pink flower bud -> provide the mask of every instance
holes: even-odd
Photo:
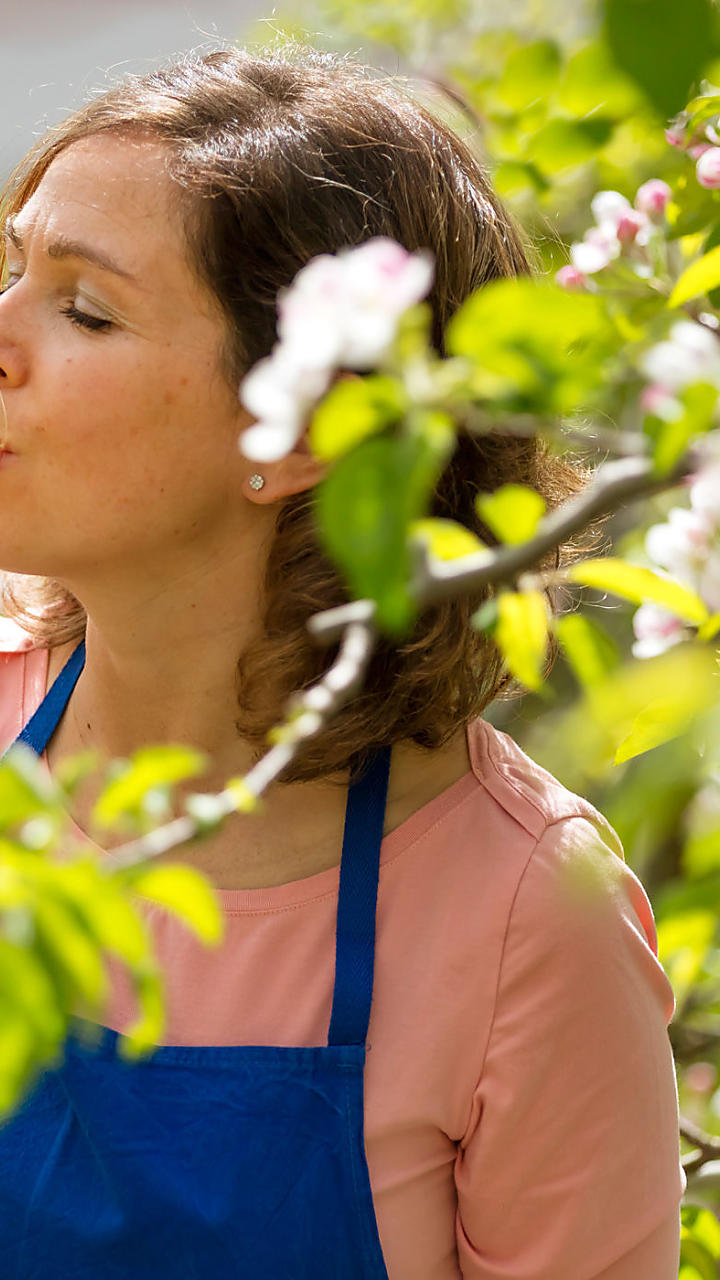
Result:
[[[677,148],[683,148],[685,141],[685,131],[683,126],[678,125],[674,125],[664,131],[666,141],[670,145]]]
[[[712,144],[709,142],[699,142],[687,148],[687,154],[693,159],[697,160],[707,151],[712,149]]]
[[[653,220],[660,219],[664,216],[667,205],[671,199],[672,193],[670,186],[662,180],[655,178],[647,181],[638,188],[635,199],[635,208]]]
[[[616,233],[618,241],[622,244],[632,243],[635,239],[640,229],[645,223],[644,217],[641,217],[637,214],[632,212],[622,216],[617,224]]]
[[[696,171],[697,179],[700,185],[708,189],[715,189],[720,188],[720,148],[709,146],[697,160]]]
[[[555,283],[566,290],[579,291],[586,289],[587,285],[587,279],[584,273],[573,265],[569,264],[559,269],[555,275]]]
[[[657,383],[653,383],[646,386],[641,393],[639,399],[639,406],[644,413],[650,414],[664,420],[674,420],[682,411],[682,404],[670,392],[667,387]]]

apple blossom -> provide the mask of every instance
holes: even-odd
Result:
[[[644,226],[646,221],[646,217],[638,212],[629,212],[622,215],[618,222],[616,230],[617,238],[620,244],[631,243],[636,240],[638,234]]]
[[[639,397],[639,406],[644,413],[652,415],[664,421],[675,421],[682,415],[683,409],[682,402],[670,394],[667,388],[657,383],[651,383],[644,388]]]
[[[642,371],[654,383],[672,392],[680,390],[694,382],[705,381],[720,386],[720,342],[707,326],[688,319],[674,323],[668,339],[656,344],[643,353],[639,363]]]
[[[696,166],[696,176],[700,185],[708,189],[715,189],[720,188],[720,147],[715,147],[708,144],[698,158]]]
[[[664,131],[665,138],[668,144],[676,148],[684,148],[685,144],[685,127],[681,124],[675,124]]]
[[[637,210],[647,215],[651,220],[660,219],[664,216],[667,206],[672,196],[672,191],[669,185],[661,179],[654,178],[645,182],[637,190],[634,203]]]
[[[682,620],[668,610],[653,602],[645,602],[636,609],[632,619],[633,629],[636,639],[631,646],[631,651],[634,657],[641,659],[651,658],[664,652],[672,646],[688,638],[691,634]]]
[[[554,278],[556,283],[561,287],[568,290],[585,290],[587,286],[587,279],[583,272],[575,265],[568,264],[560,268],[556,273]]]
[[[389,237],[378,237],[332,254],[319,254],[298,271],[291,285],[278,292],[278,340],[269,355],[256,363],[240,384],[239,399],[258,420],[240,436],[239,446],[244,455],[257,461],[270,461],[286,455],[300,438],[308,410],[327,390],[335,373],[341,369],[371,370],[386,356],[396,336],[400,316],[428,294],[434,275],[433,255],[426,248],[411,253]]]

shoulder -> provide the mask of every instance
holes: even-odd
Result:
[[[508,945],[530,935],[545,938],[549,947],[573,934],[578,945],[584,939],[596,946],[601,936],[608,940],[616,927],[631,929],[649,951],[657,955],[657,934],[651,905],[640,880],[626,863],[621,839],[607,818],[587,798],[571,790],[533,759],[507,734],[481,719],[472,725],[468,740],[473,771],[484,791],[488,822],[503,847],[504,870],[509,880]]]
[[[620,858],[624,857],[622,846],[617,834],[602,813],[585,797],[569,789],[557,778],[527,754],[511,736],[479,717],[471,724],[468,736],[469,752],[473,772],[485,791],[516,826],[527,834],[532,843],[539,840],[547,828],[567,818],[582,817],[598,830]]]

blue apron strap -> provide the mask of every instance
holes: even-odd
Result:
[[[367,773],[348,788],[340,874],[336,932],[335,979],[328,1045],[365,1044],[372,1000],[375,941],[375,924],[380,858],[392,749],[388,745],[377,752]],[[85,642],[84,638],[64,665],[41,704],[17,738],[41,755],[57,726],[85,663]]]
[[[366,1043],[372,998],[375,944],[375,923],[380,857],[392,748],[387,746],[378,751],[367,774],[349,787],[341,861],[336,931],[335,981],[328,1045],[353,1045]]]
[[[83,639],[69,658],[40,705],[15,741],[27,744],[39,755],[43,753],[62,716],[71,694],[85,663],[85,640]]]

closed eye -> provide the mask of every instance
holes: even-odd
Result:
[[[80,310],[72,303],[60,309],[62,314],[68,317],[72,323],[90,331],[99,332],[111,327],[114,323],[107,319],[91,315]],[[0,289],[0,296],[12,288],[14,284],[7,284]]]

